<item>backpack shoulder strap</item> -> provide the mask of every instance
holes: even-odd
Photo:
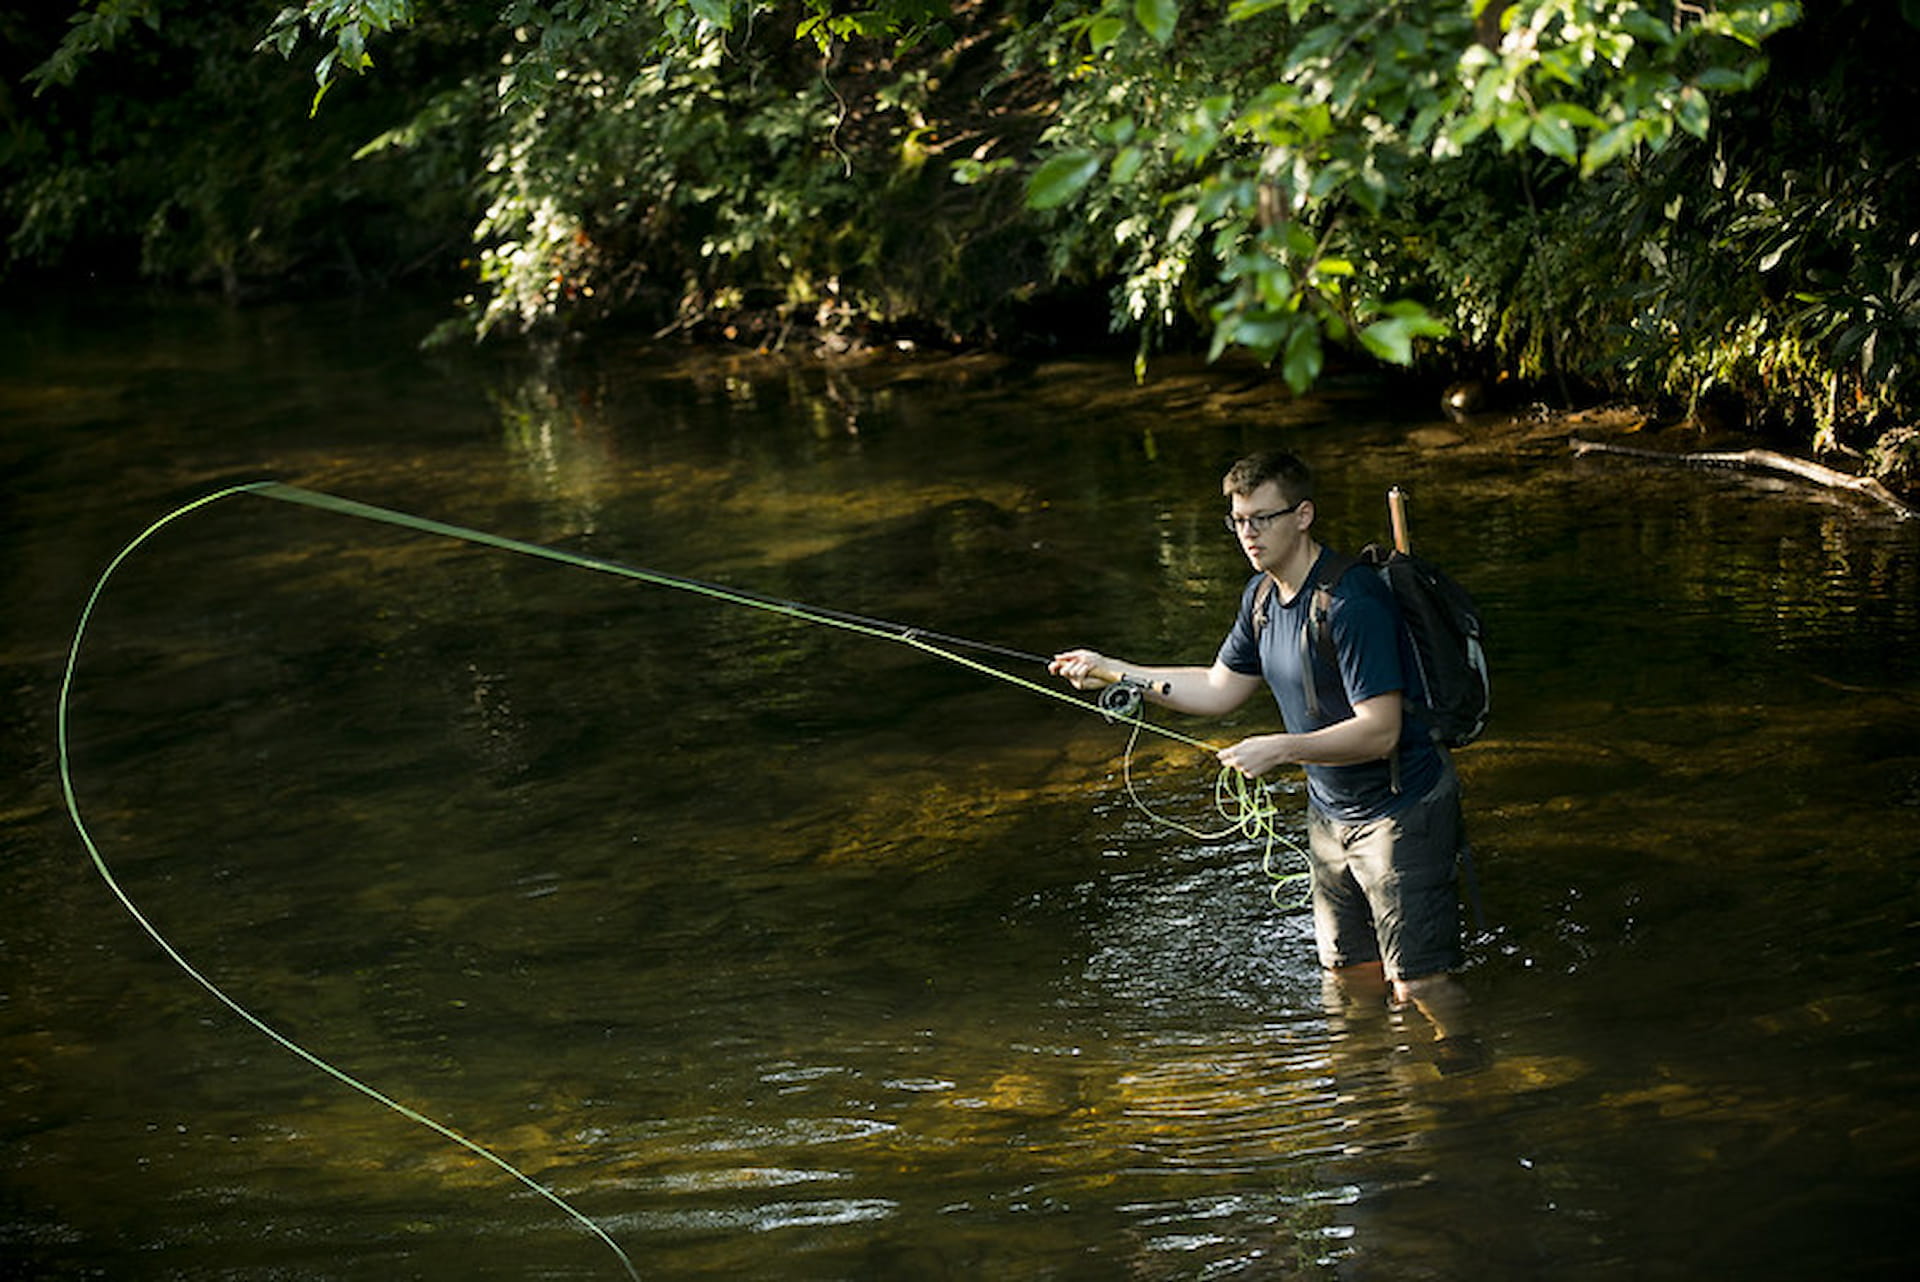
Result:
[[[1271,607],[1271,603],[1277,584],[1271,575],[1263,573],[1255,592],[1252,613],[1253,632],[1257,643],[1268,622]]]
[[[1314,645],[1332,663],[1334,651],[1330,627],[1330,614],[1333,587],[1345,573],[1359,563],[1354,557],[1330,551],[1316,565],[1316,573],[1308,585],[1312,595],[1307,621],[1300,634],[1301,668],[1307,707],[1316,719],[1320,714],[1320,705],[1312,660]]]

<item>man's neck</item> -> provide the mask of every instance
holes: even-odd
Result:
[[[1322,550],[1318,543],[1309,538],[1280,566],[1268,571],[1278,587],[1284,600],[1291,601],[1302,590],[1310,573]]]

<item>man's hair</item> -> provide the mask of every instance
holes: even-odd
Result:
[[[1253,454],[1241,459],[1230,468],[1223,480],[1223,494],[1246,496],[1269,482],[1277,483],[1288,504],[1296,504],[1313,498],[1314,482],[1312,469],[1296,455],[1284,450],[1271,450]]]

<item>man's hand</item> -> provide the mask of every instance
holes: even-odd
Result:
[[[1239,772],[1249,778],[1257,778],[1278,766],[1293,763],[1296,759],[1292,752],[1297,736],[1286,734],[1270,734],[1250,737],[1219,751],[1216,755],[1222,764]]]
[[[1313,731],[1299,734],[1283,733],[1251,737],[1218,752],[1219,761],[1249,777],[1257,777],[1280,765],[1349,765],[1384,759],[1396,749],[1402,725],[1402,699],[1398,691],[1355,703],[1352,717]]]
[[[1111,674],[1115,667],[1114,663],[1096,652],[1084,648],[1064,652],[1053,657],[1048,666],[1051,673],[1064,678],[1077,689],[1085,690],[1099,689],[1114,683]]]

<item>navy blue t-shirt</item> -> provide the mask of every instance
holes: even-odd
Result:
[[[1406,696],[1399,749],[1399,788],[1395,791],[1392,765],[1387,759],[1345,766],[1306,765],[1310,803],[1336,821],[1359,822],[1391,815],[1423,797],[1438,780],[1445,765],[1417,705],[1424,696],[1412,650],[1391,592],[1376,574],[1362,567],[1343,574],[1331,590],[1328,618],[1336,662],[1330,663],[1317,636],[1308,639],[1321,715],[1310,715],[1301,672],[1301,633],[1308,624],[1316,577],[1291,600],[1282,601],[1276,588],[1266,600],[1267,622],[1256,640],[1252,611],[1263,574],[1255,574],[1244,590],[1234,626],[1219,650],[1218,660],[1234,672],[1264,678],[1275,696],[1288,731],[1301,734],[1351,718],[1354,703],[1398,691]],[[1314,570],[1330,553],[1323,548]]]

